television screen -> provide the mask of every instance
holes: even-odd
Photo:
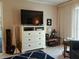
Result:
[[[43,25],[43,11],[38,11],[26,10],[22,9],[21,12],[21,24],[24,25]]]

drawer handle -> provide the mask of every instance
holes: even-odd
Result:
[[[41,34],[40,32],[39,34]]]
[[[40,37],[39,39],[41,39]]]
[[[31,40],[30,38],[29,41]]]
[[[32,45],[27,45],[30,47]]]
[[[41,43],[38,44],[41,45]]]
[[[31,33],[28,33],[29,36]]]

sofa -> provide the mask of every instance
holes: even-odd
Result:
[[[70,59],[79,59],[79,41],[70,41]]]

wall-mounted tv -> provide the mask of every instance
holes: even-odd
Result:
[[[43,25],[43,11],[39,11],[27,10],[21,9],[21,24],[24,25]]]

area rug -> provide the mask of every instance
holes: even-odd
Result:
[[[29,51],[18,55],[6,58],[3,59],[55,59],[46,53],[42,51],[38,50],[39,51]]]

